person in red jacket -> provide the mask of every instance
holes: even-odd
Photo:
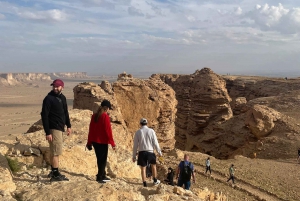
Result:
[[[88,139],[86,147],[91,151],[93,146],[94,148],[97,159],[98,173],[96,176],[96,181],[99,183],[105,183],[111,180],[106,175],[105,169],[107,161],[108,151],[108,144],[112,144],[111,145],[114,151],[116,146],[113,138],[111,125],[110,120],[110,118],[107,113],[108,110],[111,109],[111,103],[107,100],[103,100],[97,112],[92,115],[89,130]]]

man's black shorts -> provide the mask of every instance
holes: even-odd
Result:
[[[147,166],[147,162],[151,164],[156,164],[156,155],[154,153],[146,151],[142,151],[138,153],[138,163],[137,163],[138,165],[143,167]]]

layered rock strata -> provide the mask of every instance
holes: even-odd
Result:
[[[239,154],[249,157],[257,156],[263,158],[289,158],[293,157],[293,152],[298,149],[294,141],[299,142],[299,125],[296,120],[299,115],[296,111],[300,109],[299,95],[300,79],[267,79],[260,77],[244,77],[222,76],[215,75],[209,68],[205,68],[190,75],[174,75],[156,74],[152,75],[153,78],[160,79],[172,87],[175,91],[178,102],[178,106],[176,122],[176,147],[182,149],[196,151],[209,154],[219,158],[227,158]],[[283,146],[279,147],[276,143],[280,143]]]
[[[203,68],[202,70],[198,71],[191,75],[176,76],[172,75],[152,75],[153,78],[159,78],[171,86],[175,90],[178,103],[177,109],[176,128],[176,146],[182,149],[199,151],[201,144],[199,141],[195,141],[195,136],[205,136],[204,128],[213,122],[222,122],[231,118],[232,116],[232,111],[229,104],[231,100],[227,93],[225,81],[220,76],[216,74],[208,68]]]
[[[112,122],[118,124],[124,128],[128,134],[126,138],[132,143],[134,132],[140,128],[139,121],[143,117],[148,119],[148,126],[154,129],[157,135],[161,147],[166,150],[174,148],[175,118],[177,101],[176,100],[174,90],[169,86],[160,80],[156,79],[152,79],[144,80],[132,78],[132,76],[127,76],[123,74],[119,76],[119,80],[111,84],[103,81],[99,86],[93,83],[81,83],[74,88],[74,102],[73,107],[79,109],[88,109],[95,112],[99,106],[100,103],[105,99],[109,100],[112,104],[113,110],[109,111]]]

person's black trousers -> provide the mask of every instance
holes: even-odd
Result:
[[[233,175],[230,175],[230,177],[227,181],[228,183],[231,179],[233,183],[235,183],[234,178],[234,176]]]
[[[102,180],[106,175],[105,169],[107,161],[108,151],[108,144],[101,144],[93,142],[92,144],[94,148],[97,159],[98,172],[97,177],[97,181],[100,180]]]
[[[208,170],[209,171],[211,175],[211,171],[210,166],[206,166],[206,172],[205,172],[206,174]]]

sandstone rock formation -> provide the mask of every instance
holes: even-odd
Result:
[[[271,132],[275,125],[275,122],[280,119],[280,114],[276,111],[272,109],[265,106],[255,105],[254,106],[254,107],[247,111],[245,123],[246,126],[248,126],[252,133],[254,135],[259,139],[266,136]]]
[[[189,200],[209,200],[205,198],[212,197],[212,192],[207,190],[197,189],[193,192],[184,190],[180,188],[162,184],[158,186],[154,186],[150,183],[148,188],[143,188],[140,179],[140,168],[131,161],[131,152],[132,146],[123,148],[122,143],[125,143],[127,136],[125,130],[117,130],[120,124],[112,123],[117,148],[116,152],[109,148],[107,168],[107,173],[113,180],[105,185],[98,184],[95,180],[95,176],[97,172],[95,152],[85,150],[85,146],[87,139],[87,134],[90,118],[92,111],[74,109],[69,111],[72,124],[73,133],[70,137],[64,136],[64,140],[63,153],[60,157],[60,171],[65,174],[70,178],[70,182],[62,182],[50,183],[47,177],[49,164],[49,150],[48,143],[45,139],[44,131],[38,129],[31,133],[21,134],[14,140],[9,140],[1,141],[0,158],[1,181],[0,186],[0,199],[9,200],[15,200],[12,196],[19,200],[58,200],[65,198],[72,200],[101,200],[105,199],[112,200],[179,200],[189,198]],[[17,173],[12,177],[6,160],[2,155],[9,155],[10,158],[16,159],[21,166],[21,171]],[[158,162],[159,175],[162,179],[166,172],[167,166]],[[24,154],[27,149],[35,149],[40,151],[40,155],[33,153],[30,155]],[[183,158],[183,153],[177,150],[169,152],[173,156]],[[40,121],[36,121],[34,128],[41,128]],[[224,196],[220,197],[213,196],[219,201],[225,200]]]
[[[1,73],[0,76],[0,84],[7,86],[12,85],[12,86],[24,83],[24,82],[41,81],[49,81],[51,80],[50,76],[47,75],[43,73]]]
[[[74,78],[87,78],[87,73],[85,72],[66,72],[64,73],[0,73],[0,85],[7,86],[11,86],[28,84],[29,85],[33,83],[31,82],[44,81],[49,81],[59,78],[71,79]]]
[[[172,88],[160,80],[155,79],[143,80],[130,77],[130,79],[123,79],[127,75],[122,75],[119,80],[110,84],[107,82],[103,82],[99,85],[92,83],[81,83],[74,88],[74,102],[73,107],[80,109],[88,109],[95,112],[99,106],[103,99],[108,99],[112,104],[113,110],[109,111],[112,122],[125,130],[127,136],[125,138],[129,141],[124,144],[132,149],[132,139],[135,132],[140,127],[139,120],[143,117],[148,118],[148,126],[154,129],[157,135],[161,147],[165,150],[172,149],[175,143],[174,136],[174,126],[177,102]]]
[[[65,78],[69,79],[74,78],[86,78],[88,77],[86,72],[57,72],[53,73],[47,73],[47,75],[49,75],[53,80],[59,78]]]
[[[276,78],[245,76],[223,76],[226,82],[226,86],[229,94],[232,99],[239,97],[245,97],[247,101],[257,98],[263,97],[278,96],[284,95],[290,92],[300,90],[300,79],[288,79],[288,80],[281,78]]]
[[[227,93],[225,81],[220,76],[216,74],[208,68],[203,68],[202,70],[198,71],[191,75],[180,76],[166,75],[152,75],[153,78],[161,78],[175,90],[178,103],[177,109],[176,128],[176,146],[181,149],[186,150],[193,150],[198,151],[202,149],[200,143],[195,140],[195,136],[204,136],[204,128],[208,126],[212,122],[218,123],[230,119],[232,116],[232,111],[229,104],[231,100]]]
[[[297,148],[293,141],[300,142],[298,125],[296,120],[299,116],[296,111],[300,109],[299,98],[300,79],[294,79],[286,80],[277,78],[271,79],[259,77],[249,77],[219,76],[215,74],[207,67],[190,75],[174,75],[156,74],[152,75],[153,78],[160,79],[172,87],[175,91],[178,102],[176,118],[176,147],[182,149],[196,151],[209,154],[219,158],[227,158],[239,154],[252,158],[254,151],[260,158],[289,158],[293,157],[293,153]],[[275,144],[280,143],[284,145],[280,148]]]
[[[9,199],[10,199],[10,194],[16,190],[16,186],[12,178],[12,174],[9,167],[7,159],[1,154],[0,155],[0,197],[1,199],[1,195],[6,198]]]

